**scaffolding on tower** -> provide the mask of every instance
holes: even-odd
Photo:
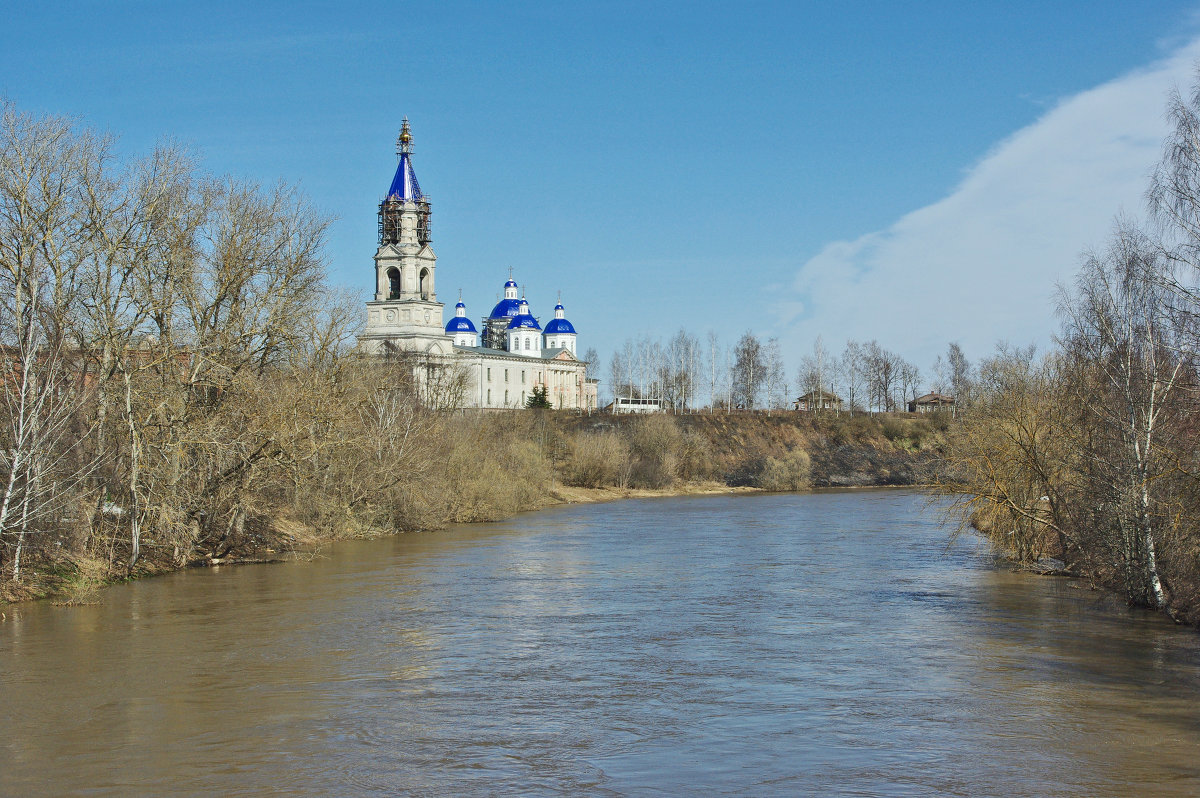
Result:
[[[423,246],[431,242],[431,204],[429,196],[422,192],[411,163],[413,139],[409,122],[405,116],[397,142],[397,154],[399,162],[395,177],[386,197],[380,202],[378,217],[378,233],[380,245],[400,243],[403,232],[403,220],[406,212],[416,212],[415,232],[417,243]]]

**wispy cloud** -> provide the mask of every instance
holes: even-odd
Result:
[[[1101,246],[1117,213],[1141,215],[1147,179],[1158,158],[1165,129],[1164,102],[1171,86],[1189,87],[1200,51],[1200,40],[1193,40],[1154,64],[1059,102],[1036,122],[1005,139],[968,172],[956,189],[942,200],[909,213],[885,229],[830,244],[800,268],[787,295],[781,296],[775,309],[797,351],[819,334],[836,346],[847,338],[874,339],[926,365],[951,341],[958,341],[976,357],[990,351],[997,341],[1047,344],[1056,328],[1053,298],[1056,283],[1070,281],[1085,247]]]

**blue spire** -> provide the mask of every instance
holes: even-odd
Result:
[[[423,196],[407,152],[400,155],[400,161],[386,198],[390,200],[415,201],[420,200]]]
[[[424,198],[411,163],[412,136],[408,120],[405,116],[402,123],[402,129],[397,142],[397,152],[400,160],[393,180],[387,194],[387,200],[417,201]]]

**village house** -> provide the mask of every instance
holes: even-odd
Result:
[[[955,401],[953,397],[935,392],[931,392],[908,402],[908,412],[913,413],[925,413],[945,411],[954,411]]]
[[[828,410],[839,411],[843,408],[843,400],[839,397],[832,393],[821,390],[819,391],[811,391],[797,398],[793,403],[794,409],[801,412],[824,411]]]

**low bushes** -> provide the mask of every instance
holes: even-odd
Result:
[[[811,485],[811,459],[807,452],[802,449],[797,448],[777,458],[771,457],[767,458],[756,480],[756,486],[765,490],[776,491],[792,491],[804,489]]]
[[[601,432],[595,433],[581,432],[570,438],[566,458],[560,469],[559,476],[564,484],[579,487],[596,488],[609,486],[626,487],[630,480],[630,446],[624,438],[615,432]]]

